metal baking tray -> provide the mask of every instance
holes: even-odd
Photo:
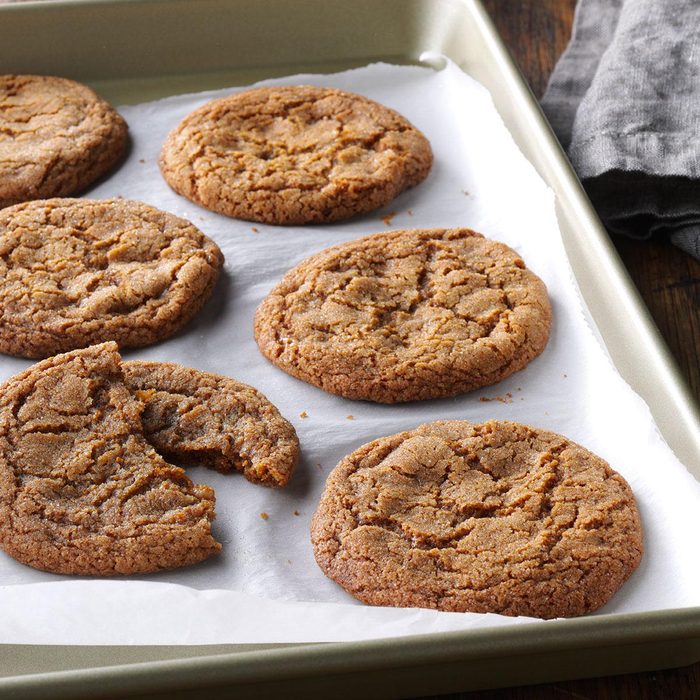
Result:
[[[622,375],[646,400],[666,441],[691,471],[700,479],[700,413],[597,217],[532,96],[478,0],[71,0],[0,5],[0,67],[3,72],[57,74],[89,83],[114,104],[133,103],[177,93],[249,83],[259,79],[304,71],[329,72],[382,60],[416,64],[424,51],[444,53],[488,88],[515,141],[556,194],[558,218],[575,277],[610,356]],[[675,667],[700,660],[700,607],[670,611],[554,621],[544,626],[507,627],[352,643],[315,644],[142,647],[0,645],[0,695],[15,698],[67,698],[129,696],[168,697],[227,696],[259,698],[284,694],[296,697],[405,697]]]

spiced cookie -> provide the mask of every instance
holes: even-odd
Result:
[[[29,202],[0,210],[0,352],[24,357],[37,358],[111,339],[123,347],[145,346],[169,337],[191,320],[211,294],[223,263],[223,256],[217,245],[187,221],[139,202],[124,200],[49,199]]]
[[[18,561],[39,569],[64,574],[106,575],[143,573],[197,563],[221,549],[209,530],[214,514],[214,493],[210,487],[193,484],[181,469],[165,462],[145,439],[141,427],[142,403],[132,395],[124,383],[116,343],[108,343],[52,357],[37,364],[6,382],[0,391],[0,546]]]
[[[425,178],[432,164],[432,152],[427,139],[403,117],[394,111],[362,96],[334,89],[308,86],[258,88],[212,101],[188,115],[169,135],[162,149],[160,163],[163,176],[176,192],[209,209],[233,217],[272,224],[304,224],[339,220],[376,209]]]
[[[545,286],[513,250],[466,228],[397,231],[373,235],[330,248],[305,260],[286,275],[261,304],[255,318],[255,337],[263,354],[287,373],[345,398],[391,403],[451,396],[497,382],[525,366],[544,349],[549,335],[551,311]]]
[[[86,86],[64,78],[30,75],[0,75],[0,208],[28,200],[76,194],[91,184],[114,166],[124,153],[127,142],[127,125],[121,116],[107,103]]]
[[[462,421],[441,421],[368,443],[341,461],[330,476],[310,529],[316,560],[326,574],[358,599],[368,604],[554,618],[580,615],[603,606],[637,568],[642,556],[642,531],[634,497],[627,483],[600,458],[562,436],[510,422],[493,422],[477,425]]]
[[[264,396],[253,388],[229,378],[170,363],[132,361],[123,363],[125,384],[145,405],[142,420],[146,438],[162,455],[185,462],[194,460],[223,472],[239,469],[250,482],[281,487],[287,483],[298,460],[299,444],[294,428]]]

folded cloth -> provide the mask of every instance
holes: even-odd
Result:
[[[657,233],[668,235],[672,242],[700,260],[700,0],[578,0],[571,42],[555,69],[541,104],[603,221],[610,230],[643,239]]]

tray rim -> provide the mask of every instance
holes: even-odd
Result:
[[[162,679],[180,672],[216,672],[254,656],[278,663],[284,669],[284,662],[307,657],[311,647],[313,656],[322,665],[336,659],[355,663],[351,670],[358,670],[356,652],[371,656],[370,664],[384,665],[394,652],[403,660],[420,652],[424,660],[426,639],[443,651],[430,658],[445,660],[445,651],[452,650],[458,659],[481,658],[487,653],[500,655],[507,650],[514,654],[521,635],[527,635],[529,653],[544,653],[556,647],[576,649],[589,633],[594,635],[596,644],[601,645],[600,631],[606,630],[605,642],[611,646],[639,641],[639,627],[654,631],[649,641],[700,638],[700,607],[674,610],[591,617],[551,622],[544,627],[549,630],[544,637],[528,626],[511,626],[490,630],[475,630],[348,643],[290,645],[275,650],[226,653],[193,658],[150,662],[9,677],[0,680],[0,690],[30,693],[35,684],[51,680],[75,691],[76,685],[95,677],[101,689],[109,679],[123,679],[125,673],[136,672],[150,678],[154,673]],[[626,302],[638,315],[646,338],[677,388],[677,397],[688,409],[689,420],[700,426],[697,409],[668,351],[577,180],[530,91],[497,34],[480,0],[451,0],[450,4],[462,6],[480,26],[510,84],[510,88],[520,104],[524,105],[539,130],[538,136],[551,149],[560,171],[557,176],[567,185],[566,198],[571,200],[580,213],[602,260],[628,296]],[[35,1],[0,6],[0,12],[56,11],[64,7],[96,7],[100,5],[125,5],[163,4],[163,0],[62,0],[58,2]],[[571,636],[556,634],[550,635],[553,631],[571,629]],[[540,173],[552,188],[550,178]],[[430,0],[417,0],[429,5]],[[2,645],[6,648],[20,645]]]
[[[353,642],[315,643],[285,646],[281,648],[120,665],[9,677],[0,681],[0,689],[18,693],[17,698],[24,697],[25,692],[42,689],[45,682],[50,681],[53,697],[92,697],[95,692],[122,681],[126,673],[131,673],[136,687],[145,692],[157,689],[162,692],[188,686],[202,689],[202,671],[213,673],[215,682],[251,682],[264,677],[268,680],[291,680],[301,675],[318,673],[333,674],[379,669],[389,666],[396,668],[426,666],[439,662],[476,660],[524,653],[528,656],[555,651],[576,651],[590,647],[612,647],[628,643],[638,645],[648,641],[658,642],[697,637],[700,626],[700,607],[674,610],[557,620],[529,629],[527,625],[479,630],[472,630]],[[552,628],[566,628],[573,632],[568,638],[557,635]],[[645,624],[641,636],[637,624],[641,619]],[[155,684],[149,681],[155,676],[159,677]]]

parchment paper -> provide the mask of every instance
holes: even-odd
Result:
[[[85,196],[140,199],[190,220],[218,243],[226,256],[225,273],[203,313],[175,338],[125,357],[173,361],[234,377],[260,389],[297,428],[304,456],[289,486],[282,491],[251,485],[239,474],[222,475],[199,467],[188,470],[193,479],[213,486],[218,500],[214,534],[223,544],[222,554],[198,566],[153,575],[106,580],[63,577],[33,570],[0,553],[0,643],[180,644],[351,640],[507,624],[548,624],[523,618],[367,607],[357,602],[322,574],[314,561],[308,533],[309,522],[329,472],[343,456],[368,441],[437,419],[509,419],[562,433],[607,459],[630,483],[639,501],[645,532],[646,556],[637,572],[599,615],[700,605],[697,545],[700,486],[664,444],[645,405],[618,376],[586,321],[558,232],[553,195],[514,145],[486,90],[444,59],[439,70],[378,64],[340,74],[296,76],[267,83],[334,86],[366,95],[401,112],[427,135],[434,149],[435,165],[427,180],[378,212],[337,225],[290,228],[253,224],[213,214],[172,193],[160,175],[156,159],[166,135],[190,110],[233,89],[177,97],[120,109],[130,125],[132,151],[120,169]],[[544,353],[524,370],[497,385],[453,399],[389,406],[344,400],[287,376],[262,358],[253,339],[253,313],[264,296],[289,268],[313,253],[339,242],[388,229],[466,225],[514,247],[548,286],[554,309],[552,336]],[[1,356],[0,380],[26,368],[28,361]]]

